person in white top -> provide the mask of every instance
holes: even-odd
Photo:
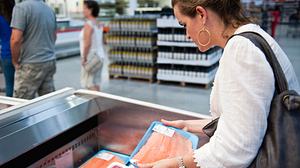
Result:
[[[81,72],[81,85],[85,88],[91,90],[100,91],[101,74],[104,57],[105,55],[103,45],[103,26],[99,26],[96,19],[99,13],[99,6],[97,2],[92,0],[84,0],[83,12],[84,16],[87,20],[80,34],[80,40],[81,64],[82,65]],[[92,71],[88,70],[87,66],[98,66],[92,69],[97,69]],[[95,64],[95,61],[100,62]],[[96,59],[93,57],[99,57]]]
[[[213,119],[220,117],[216,131],[208,143],[193,152],[181,157],[163,160],[153,163],[139,166],[146,168],[151,167],[158,168],[185,167],[192,168],[196,167],[207,168],[239,168],[248,167],[255,158],[260,147],[266,131],[268,114],[269,114],[270,106],[275,90],[275,79],[271,68],[262,51],[258,48],[249,40],[241,36],[235,36],[228,41],[231,36],[243,32],[250,31],[257,32],[265,38],[273,50],[286,76],[289,88],[300,93],[300,89],[298,81],[292,66],[287,56],[274,39],[257,25],[251,23],[249,19],[243,15],[243,11],[240,0],[172,0],[175,15],[181,25],[186,28],[187,36],[193,40],[197,45],[199,50],[203,52],[214,46],[219,46],[224,48],[223,55],[219,63],[219,68],[215,78],[210,100],[210,110],[213,118],[209,120],[196,120],[192,121],[186,120],[171,121],[161,120],[164,124],[187,130],[193,132],[201,133],[203,127]]]

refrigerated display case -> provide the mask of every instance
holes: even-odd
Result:
[[[26,102],[27,100],[15,98],[8,97],[2,96],[0,96],[0,110],[6,109],[10,107],[18,105]],[[0,113],[1,115],[1,110]]]
[[[186,111],[117,96],[98,92],[66,88],[62,90],[16,105],[5,110],[5,112],[0,114],[0,167],[61,167],[78,167],[94,155],[101,149],[105,149],[123,154],[130,155],[152,122],[163,118],[169,120],[210,118],[208,116]],[[205,142],[206,140],[204,135],[198,135],[200,138],[199,146]]]

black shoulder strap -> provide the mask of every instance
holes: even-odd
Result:
[[[270,65],[273,71],[275,79],[276,90],[278,94],[288,90],[288,86],[286,78],[280,65],[273,51],[270,46],[264,38],[259,34],[255,32],[244,32],[242,33],[233,35],[229,40],[233,37],[239,35],[237,36],[242,36],[248,39],[254,44],[265,54],[266,58]]]

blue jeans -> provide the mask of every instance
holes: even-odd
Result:
[[[4,76],[5,78],[6,96],[11,97],[13,96],[14,84],[14,79],[15,69],[12,63],[12,60],[10,59],[2,59],[3,69]]]

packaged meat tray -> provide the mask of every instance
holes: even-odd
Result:
[[[113,152],[106,150],[101,150],[94,156],[81,166],[81,168],[104,168],[113,167],[113,162],[116,166],[114,167],[117,168],[117,163],[119,163],[119,168],[120,166],[120,165],[124,164],[128,161],[129,157],[125,155]],[[121,168],[123,168],[122,166]]]
[[[193,134],[180,129],[163,125],[161,122],[155,121],[151,125],[148,129],[139,143],[133,152],[130,157],[130,163],[136,166],[138,164],[152,163],[164,159],[171,158],[175,157],[182,156],[190,152],[192,153],[194,149],[196,149],[198,145],[198,137]]]

